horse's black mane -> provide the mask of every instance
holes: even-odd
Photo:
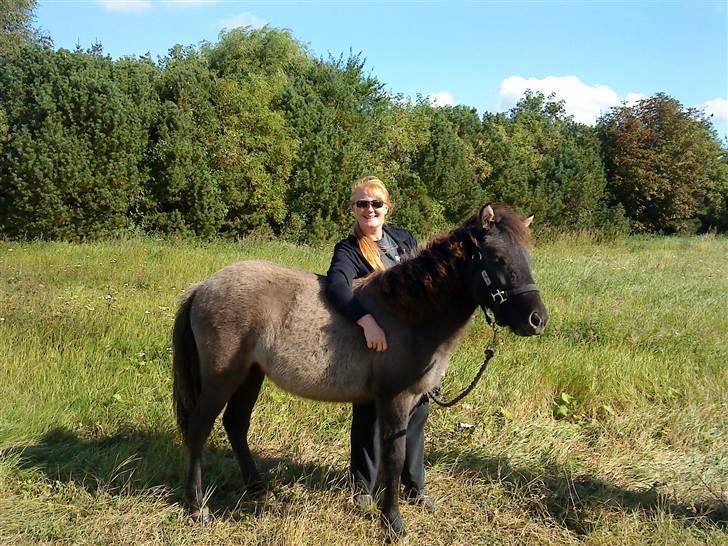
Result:
[[[475,214],[450,232],[436,237],[420,248],[415,256],[383,272],[375,274],[367,279],[367,284],[376,284],[388,306],[394,310],[406,314],[420,314],[439,310],[443,303],[450,300],[461,291],[466,264],[479,249],[480,242],[484,240],[492,246],[513,244],[528,245],[530,241],[530,232],[523,219],[505,204],[491,205],[495,213],[493,228],[486,231],[481,224],[479,214]]]

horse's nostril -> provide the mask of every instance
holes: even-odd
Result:
[[[532,327],[535,330],[539,330],[542,326],[543,322],[538,312],[535,311],[530,314],[529,319],[529,323]]]

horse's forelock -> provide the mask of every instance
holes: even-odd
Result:
[[[500,230],[510,242],[523,246],[528,246],[531,242],[531,233],[525,218],[513,211],[508,205],[502,204],[497,204],[493,206],[495,214],[495,223]]]

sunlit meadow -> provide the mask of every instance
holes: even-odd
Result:
[[[433,515],[402,505],[410,544],[727,544],[728,478],[728,239],[719,237],[625,238],[603,243],[584,235],[535,244],[533,269],[552,319],[543,337],[525,339],[503,332],[498,352],[481,384],[464,402],[450,410],[432,409],[426,436],[428,484],[441,509]],[[88,244],[0,242],[0,543],[377,544],[384,538],[377,519],[354,508],[346,482],[349,407],[299,400],[266,383],[254,414],[250,440],[272,494],[259,503],[244,496],[240,475],[221,426],[217,426],[208,445],[205,469],[215,521],[205,528],[189,520],[181,494],[187,459],[175,426],[171,404],[170,328],[181,291],[225,265],[246,258],[263,258],[323,274],[331,251],[263,241],[205,242],[134,239]],[[450,395],[466,384],[479,365],[490,331],[477,315],[453,359],[443,389]]]

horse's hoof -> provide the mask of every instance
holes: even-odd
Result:
[[[197,510],[191,514],[191,519],[195,522],[202,524],[204,526],[210,525],[212,521],[212,517],[208,507],[204,507]]]
[[[269,496],[269,492],[265,485],[263,481],[256,481],[248,484],[245,488],[245,495],[249,497],[254,500],[265,500]]]
[[[393,534],[387,534],[384,540],[384,544],[394,544],[398,546],[406,546],[411,543],[410,536],[405,533],[397,535]]]
[[[392,516],[387,516],[383,514],[382,517],[382,523],[385,529],[388,543],[394,542],[398,542],[405,537],[406,531],[401,518],[399,514]]]

